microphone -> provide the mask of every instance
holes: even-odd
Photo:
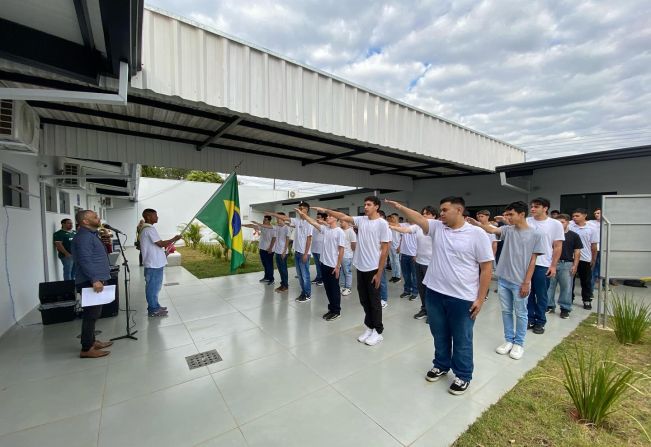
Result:
[[[111,230],[116,233],[119,234],[125,235],[125,233],[108,224],[104,223],[106,224],[103,224],[103,227],[107,229]]]

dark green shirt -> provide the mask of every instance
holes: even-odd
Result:
[[[53,241],[56,242],[58,241],[61,242],[65,250],[71,253],[71,247],[72,241],[76,233],[74,230],[68,231],[61,229],[54,233],[53,237]],[[65,257],[63,253],[62,253],[57,250],[58,256],[61,259]]]

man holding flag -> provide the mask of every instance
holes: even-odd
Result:
[[[232,173],[227,179],[211,197],[191,221],[197,219],[217,234],[222,237],[227,248],[231,249],[231,272],[235,271],[238,267],[244,263],[242,227],[240,214],[238,185],[236,173]]]

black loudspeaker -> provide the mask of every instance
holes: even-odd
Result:
[[[111,271],[111,278],[105,283],[108,285],[115,285],[116,289],[115,300],[110,303],[102,305],[102,310],[100,318],[105,318],[114,317],[118,315],[119,309],[119,287],[118,278],[119,268],[116,272]]]
[[[39,300],[41,304],[39,307],[41,314],[43,324],[45,325],[74,320],[77,316],[77,305],[74,279],[67,281],[45,282],[39,284]]]

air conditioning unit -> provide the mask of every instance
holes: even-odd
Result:
[[[288,194],[289,198],[295,198],[297,193],[295,192],[297,191],[289,191]]]
[[[105,208],[113,208],[113,198],[111,197],[105,197],[101,199],[101,206]]]
[[[84,189],[86,186],[86,182],[83,176],[82,168],[79,164],[63,162],[60,166],[58,173],[61,175],[76,176],[81,176],[78,178],[68,178],[58,179],[57,184],[58,187],[66,189]]]
[[[23,101],[4,100],[0,100],[0,147],[7,150],[33,154],[38,154],[40,127],[40,121],[37,113]]]

